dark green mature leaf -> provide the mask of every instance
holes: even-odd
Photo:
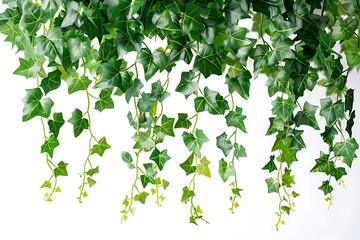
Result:
[[[280,186],[279,182],[275,180],[272,177],[270,178],[265,179],[267,185],[268,191],[268,193],[278,193],[279,191]]]
[[[192,174],[192,173],[196,172],[197,168],[197,167],[193,165],[195,155],[193,154],[195,153],[191,153],[191,154],[184,162],[180,164],[180,167],[185,171],[186,175]]]
[[[236,142],[234,145],[234,157],[238,159],[242,157],[246,157],[247,156],[246,151],[246,150],[242,145],[238,145]]]
[[[285,39],[289,37],[293,34],[298,30],[298,27],[297,27],[293,24],[291,22],[285,21],[282,15],[278,15],[273,19],[269,21],[269,29],[271,38],[275,40],[275,39],[280,38],[284,40]]]
[[[61,57],[63,53],[63,35],[60,28],[56,27],[49,29],[46,33],[46,34],[40,36],[35,39],[36,45],[37,54],[40,56],[44,55],[49,57],[52,61],[56,59],[56,57]]]
[[[223,133],[217,137],[216,138],[216,146],[222,151],[225,156],[228,156],[231,151],[233,147],[233,146],[232,142],[227,138],[227,134],[225,132]]]
[[[200,150],[203,144],[209,140],[202,130],[196,128],[195,135],[192,133],[185,132],[182,134],[183,140],[186,146],[188,147],[189,151],[195,152],[194,153],[195,155],[200,158],[201,156],[201,152]]]
[[[241,130],[246,133],[246,128],[244,122],[244,121],[246,118],[246,116],[242,114],[242,110],[244,110],[240,107],[236,107],[235,111],[229,111],[229,113],[225,116],[226,122],[229,127],[232,126],[237,128]]]
[[[41,3],[41,7],[43,11],[44,11],[46,15],[48,15],[50,19],[53,19],[62,3],[62,0],[42,0]]]
[[[279,38],[275,40],[274,40],[272,44],[273,48],[274,49],[270,51],[268,56],[269,58],[269,64],[275,64],[285,59],[290,59],[295,58],[295,55],[291,49],[291,45],[292,46],[294,42],[292,40],[288,39],[283,40]]]
[[[334,44],[335,46],[335,42],[324,30],[320,30],[319,33],[319,41],[321,49],[325,55],[326,56],[330,55],[330,54],[333,50]]]
[[[68,85],[68,93],[71,94],[78,91],[82,91],[87,90],[87,89],[92,82],[88,77],[84,76],[79,76],[79,74],[75,69],[71,68],[67,71],[65,79],[65,81]]]
[[[173,22],[170,11],[168,10],[166,10],[158,14],[156,13],[155,13],[152,18],[152,22],[156,27],[157,28],[162,31],[163,34],[173,34],[181,31],[179,26]]]
[[[143,65],[143,67],[145,75],[145,79],[148,80],[153,76],[154,76],[156,72],[160,69],[158,65],[157,65],[153,55],[151,52],[151,50],[147,48],[143,48],[142,50],[141,48],[141,52],[138,57],[137,61]],[[167,61],[166,58],[164,59],[159,59],[162,61],[160,62]]]
[[[188,114],[184,113],[178,113],[178,119],[176,123],[175,124],[175,128],[182,128],[189,129],[192,124],[190,120],[188,120]]]
[[[241,2],[240,2],[236,0],[227,0],[229,1],[225,1],[225,5],[224,9],[226,18],[228,22],[232,23],[237,21],[237,19],[247,18],[250,17],[247,12],[248,9],[245,7],[243,6],[248,4],[249,3]],[[245,9],[242,8],[244,7]]]
[[[141,113],[142,112],[150,112],[150,111],[155,103],[156,101],[156,97],[155,99],[152,93],[147,93],[143,92],[142,94],[141,92],[141,98],[139,98],[137,106]]]
[[[51,99],[47,97],[43,98],[43,94],[40,88],[36,88],[32,89],[27,89],[26,92],[26,96],[21,100],[24,104],[22,119],[23,122],[28,121],[36,116],[47,118],[50,116],[51,110],[54,104],[54,103]]]
[[[156,147],[151,154],[150,156],[150,160],[153,160],[159,168],[161,172],[166,162],[172,158],[167,154],[167,150],[160,151]]]
[[[324,195],[330,194],[333,190],[333,187],[331,186],[329,181],[327,180],[328,181],[323,181],[321,186],[318,189],[322,190],[324,193]]]
[[[132,169],[136,168],[135,167],[133,163],[133,159],[130,153],[125,151],[124,150],[121,154],[122,160],[127,164],[128,168]]]
[[[146,199],[149,195],[149,193],[142,191],[144,192],[139,193],[141,194],[136,194],[134,198],[135,201],[139,201],[143,204],[145,204]]]
[[[90,42],[86,41],[82,38],[81,40],[78,36],[77,38],[72,38],[67,41],[69,48],[70,54],[70,58],[72,62],[76,62],[78,60],[83,58],[87,58],[91,56],[91,51],[92,51],[91,47]]]
[[[291,80],[289,74],[283,69],[278,70],[280,71],[276,71],[276,76],[272,77],[271,77],[267,80],[266,85],[268,88],[269,97],[270,96],[272,96],[278,92],[287,93],[288,95],[290,88],[291,84]]]
[[[222,68],[221,59],[220,55],[216,51],[215,47],[216,46],[203,44],[199,54],[200,55],[196,56],[193,68],[194,68],[194,71],[200,71],[204,76],[206,78],[213,74],[217,75],[221,75],[223,73]]]
[[[272,112],[273,114],[278,116],[279,117],[285,122],[289,120],[295,108],[296,108],[295,99],[293,95],[291,95],[286,99],[280,98],[282,97],[277,97],[272,103],[273,109],[272,107]]]
[[[194,77],[195,79],[195,73],[192,71],[188,71],[190,72],[182,72],[181,77],[180,83],[177,86],[175,90],[175,91],[180,92],[184,94],[185,98],[188,98],[190,95],[195,94],[197,93],[199,88],[196,82],[193,81]]]
[[[103,155],[106,150],[111,148],[111,146],[107,143],[106,138],[107,137],[103,137],[96,143],[98,144],[94,144],[91,150],[91,154],[95,154],[95,153],[99,155],[99,156],[103,156]]]
[[[269,46],[267,45],[261,45],[257,44],[255,49],[253,49],[250,55],[254,60],[254,78],[257,78],[258,74],[262,71],[264,67],[269,65],[270,63],[269,58],[270,60],[269,51]]]
[[[55,177],[62,176],[68,176],[67,167],[68,163],[66,163],[62,161],[61,161],[56,165],[58,166],[54,169],[53,173],[54,171],[54,175]]]
[[[240,65],[239,64],[236,70],[238,76],[234,77],[230,77],[227,73],[226,78],[225,82],[228,86],[229,92],[232,93],[237,92],[242,98],[247,99],[249,98],[250,86],[251,73]]]
[[[55,137],[58,137],[61,127],[63,126],[65,122],[63,118],[63,114],[60,112],[58,113],[53,113],[53,118],[52,120],[48,120],[48,124],[49,130]]]
[[[352,137],[352,129],[354,125],[354,120],[356,116],[355,114],[355,110],[350,114],[350,117],[347,121],[346,127],[345,129],[349,135],[349,137]]]
[[[173,137],[175,136],[174,131],[174,123],[175,119],[173,118],[169,118],[164,114],[163,113],[161,121],[161,125],[159,126],[155,126],[154,131],[155,132],[159,132],[165,135],[171,136]]]
[[[154,184],[155,184],[155,177],[157,173],[153,170],[153,165],[151,164],[143,164],[146,170],[145,174],[140,176],[140,180],[142,184],[143,187],[145,188],[149,183]]]
[[[175,35],[171,35],[167,37],[168,41],[171,43],[172,47],[168,57],[170,63],[175,62],[179,60],[183,60],[184,61],[188,64],[190,64],[193,58],[193,55],[192,50],[189,43],[186,38],[181,36]]]
[[[321,108],[320,111],[320,116],[324,117],[326,121],[326,126],[330,127],[338,120],[342,118],[344,118],[345,112],[345,104],[340,100],[334,103],[333,102],[331,98],[320,99]]]
[[[335,137],[338,133],[338,132],[334,126],[329,127],[325,126],[325,130],[321,135],[324,141],[325,142],[329,145],[331,146],[333,145],[333,141]]]
[[[331,176],[335,177],[336,181],[340,180],[344,175],[347,175],[346,170],[345,168],[341,167],[337,168],[336,167],[333,171],[332,173],[331,171]]]
[[[94,7],[89,9],[86,12],[86,18],[84,22],[84,27],[86,34],[90,37],[88,38],[93,39],[96,37],[98,38],[99,42],[101,42],[103,33],[103,19],[98,7]]]
[[[345,96],[345,111],[349,111],[349,113],[351,113],[353,109],[354,97],[354,90],[352,89],[348,89]]]
[[[101,112],[106,109],[113,109],[114,107],[114,102],[112,98],[111,99],[112,90],[102,89],[99,95],[99,100],[95,102],[95,109]]]
[[[22,4],[22,14],[21,23],[20,23],[28,32],[31,35],[35,34],[39,29],[41,25],[41,24],[45,23],[48,19],[48,17],[45,13],[41,8],[41,7],[36,4],[30,0],[24,0]]]
[[[286,11],[283,0],[255,0],[257,1],[253,1],[253,7],[254,11],[259,12],[260,12],[266,15],[267,17],[272,18],[276,16],[285,12]]]
[[[222,115],[226,112],[225,111],[229,109],[228,102],[216,91],[211,91],[208,87],[204,87],[204,92],[202,97],[197,97],[194,99],[195,109],[197,112],[201,112],[206,111],[214,115]]]
[[[57,138],[52,134],[45,142],[41,147],[41,153],[45,153],[49,154],[50,158],[54,157],[53,156],[54,149],[58,146],[59,146],[59,142]]]
[[[296,126],[298,127],[301,125],[307,125],[312,127],[316,130],[318,130],[320,129],[317,122],[315,115],[316,111],[318,108],[318,106],[312,105],[307,102],[305,102],[302,110],[297,113],[294,119],[295,121]]]
[[[349,138],[351,139],[348,139],[344,142],[339,142],[334,145],[333,149],[335,156],[342,157],[344,158],[344,162],[351,168],[353,160],[356,158],[356,150],[359,149],[359,146],[357,142],[354,138]]]
[[[209,166],[210,162],[205,156],[204,156],[197,165],[196,167],[196,171],[199,175],[203,175],[207,177],[211,178],[211,174]]]
[[[14,72],[14,74],[23,76],[27,78],[35,78],[37,75],[41,67],[35,62],[31,59],[27,60],[25,59],[19,58],[20,65]]]
[[[274,162],[275,157],[276,156],[272,155],[271,154],[269,162],[261,169],[264,170],[268,170],[270,174],[273,171],[277,170],[276,164]]]
[[[121,87],[122,77],[121,73],[123,72],[123,62],[122,60],[118,60],[114,57],[108,62],[102,63],[101,65],[103,72],[102,79],[94,86],[97,88],[107,88],[111,89],[115,87]]]
[[[83,115],[81,111],[82,110],[76,109],[72,112],[72,117],[67,121],[73,125],[73,128],[74,136],[77,137],[82,133],[84,129],[88,129],[89,127],[89,123],[88,119],[83,118]]]
[[[181,198],[181,202],[187,203],[186,202],[190,201],[191,198],[195,196],[195,194],[193,190],[191,190],[186,186],[182,189],[183,191],[183,193]]]
[[[223,181],[225,182],[229,179],[228,178],[235,175],[235,171],[236,171],[235,167],[233,165],[229,164],[223,159],[222,158],[219,162],[219,167],[218,172]]]
[[[162,85],[161,81],[159,80],[152,84],[152,88],[151,93],[153,98],[158,101],[161,102],[163,102],[166,98],[170,96],[170,93],[167,92]]]
[[[201,18],[201,6],[196,3],[191,2],[187,4],[186,5],[186,9],[183,17],[181,26],[184,33],[189,34],[193,31],[197,31],[202,30],[204,29],[204,25]]]
[[[310,5],[304,0],[299,0],[292,4],[291,3],[293,9],[292,10],[294,11],[289,11],[288,13],[289,19],[293,24],[299,28],[302,28],[307,29],[307,27],[311,24],[313,16],[310,13]]]
[[[41,81],[40,87],[44,90],[45,94],[49,93],[49,92],[54,90],[60,87],[61,82],[61,78],[62,72],[56,69],[55,71],[49,73],[48,76]]]
[[[141,81],[141,80],[137,78],[135,79],[134,79],[130,86],[125,93],[125,98],[128,103],[132,97],[139,97],[140,91],[144,86]]]

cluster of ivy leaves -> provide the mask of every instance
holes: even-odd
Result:
[[[54,193],[61,192],[57,178],[68,175],[66,161],[56,159],[54,151],[60,144],[58,138],[62,126],[67,122],[73,126],[74,138],[88,131],[89,147],[82,172],[78,198],[80,202],[88,195],[87,190],[97,184],[94,175],[99,173],[99,166],[92,165],[92,155],[97,154],[101,157],[111,147],[105,137],[96,138],[91,128],[91,110],[101,111],[115,108],[113,98],[124,96],[126,103],[133,105],[133,110],[128,113],[127,117],[135,132],[133,152],[123,151],[121,157],[128,167],[135,171],[134,182],[129,193],[123,200],[122,221],[135,211],[135,202],[145,203],[148,195],[155,195],[158,206],[166,199],[162,193],[171,183],[161,177],[167,161],[171,160],[169,152],[160,145],[169,137],[175,137],[180,129],[183,142],[190,152],[179,165],[190,178],[189,184],[183,186],[181,202],[190,204],[190,222],[196,224],[200,219],[206,222],[200,205],[195,203],[195,181],[198,176],[212,177],[209,166],[211,160],[201,149],[209,140],[204,131],[198,127],[198,119],[206,114],[223,116],[226,124],[216,139],[216,145],[224,156],[217,161],[219,178],[226,182],[230,179],[230,209],[232,213],[239,205],[238,199],[242,190],[239,185],[235,161],[247,156],[245,148],[237,139],[238,134],[247,132],[242,107],[237,105],[237,98],[249,99],[250,79],[262,74],[267,76],[266,86],[272,101],[272,114],[266,135],[276,135],[270,159],[262,169],[277,173],[265,180],[269,193],[276,193],[279,198],[276,228],[284,224],[283,213],[289,214],[295,209],[294,199],[300,195],[293,190],[295,180],[291,167],[297,160],[297,153],[307,147],[301,135],[305,131],[318,130],[329,151],[319,153],[320,157],[315,160],[311,172],[321,172],[327,175],[319,188],[331,205],[334,180],[343,184],[343,176],[347,174],[346,169],[351,167],[359,145],[351,135],[355,117],[354,100],[354,90],[346,88],[349,72],[360,67],[360,0],[354,0],[225,0],[201,1],[165,0],[160,1],[136,0],[115,1],[111,0],[2,0],[8,7],[0,16],[0,32],[6,36],[6,40],[23,53],[14,74],[35,79],[34,88],[27,90],[24,98],[23,121],[28,121],[36,117],[41,120],[44,136],[44,144],[40,147],[50,171],[50,176],[40,187],[50,189],[45,194],[45,199],[51,201]],[[170,95],[169,85],[170,75],[180,60],[191,66],[191,70],[183,72],[175,90],[183,94],[186,101],[193,101],[193,109],[175,116],[167,116],[163,103]],[[66,121],[62,112],[52,112],[53,102],[50,94],[61,86],[63,80],[67,83],[69,94],[82,93],[87,104],[87,109],[75,109]],[[317,87],[325,89],[328,96],[310,104],[303,95]],[[228,93],[221,93],[208,87],[204,79],[217,74],[219,83],[227,85]],[[158,37],[167,44],[156,49],[149,47],[145,42]],[[129,53],[136,52],[136,61],[129,63],[125,60]],[[167,78],[155,81],[153,77],[160,72],[167,72]],[[252,29],[242,27],[244,19],[252,19]],[[143,91],[145,85],[151,85],[151,92]],[[143,71],[144,79],[140,79],[139,71]],[[325,118],[325,126],[317,121]],[[249,37],[255,33],[257,38]]]

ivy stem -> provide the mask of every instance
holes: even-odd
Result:
[[[233,215],[235,212],[235,207],[236,209],[235,203],[236,205],[236,198],[239,196],[235,193],[233,193],[231,204],[231,206],[230,210]],[[238,187],[238,183],[237,174],[235,170],[234,177],[234,186],[236,190]],[[237,142],[237,128],[235,128],[235,130],[233,134],[231,135],[234,135],[234,144],[238,143]],[[232,159],[230,163],[235,169],[235,161],[234,163],[235,157],[235,151],[234,151],[232,157]]]

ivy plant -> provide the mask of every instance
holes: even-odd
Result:
[[[72,124],[74,138],[86,135],[88,142],[87,154],[83,158],[79,188],[78,201],[82,203],[96,184],[96,174],[102,174],[92,155],[105,156],[111,147],[105,136],[93,132],[91,116],[93,111],[108,111],[115,108],[114,98],[122,98],[124,104],[130,104],[132,110],[125,116],[133,130],[133,149],[120,149],[119,157],[133,174],[134,178],[128,194],[124,196],[121,220],[126,221],[135,211],[137,205],[146,203],[149,198],[154,197],[156,204],[161,206],[166,198],[164,192],[170,185],[171,179],[164,179],[162,172],[167,170],[166,166],[172,155],[162,144],[170,138],[175,138],[188,149],[188,153],[178,157],[183,159],[179,165],[184,172],[181,202],[189,206],[189,223],[209,222],[197,199],[196,179],[215,177],[229,185],[229,209],[233,214],[239,205],[242,191],[240,181],[244,181],[238,173],[242,158],[246,158],[246,113],[252,109],[242,109],[239,99],[249,99],[251,82],[261,74],[267,77],[266,85],[271,102],[271,116],[261,116],[269,118],[269,127],[265,135],[274,135],[274,143],[268,159],[262,159],[264,168],[270,175],[263,181],[268,191],[278,198],[276,229],[284,223],[284,218],[295,210],[295,201],[300,195],[297,191],[292,167],[301,163],[297,156],[301,150],[313,144],[302,139],[303,131],[318,132],[329,149],[319,152],[319,157],[313,160],[313,168],[307,171],[323,174],[324,180],[318,185],[328,203],[332,205],[335,182],[344,185],[343,178],[357,157],[358,144],[352,133],[356,115],[354,107],[354,90],[347,87],[349,72],[360,69],[360,0],[261,0],[163,1],[129,0],[116,1],[110,0],[2,0],[7,9],[0,16],[0,31],[19,53],[19,66],[13,73],[34,80],[33,87],[24,91],[22,121],[41,121],[44,142],[39,148],[49,169],[42,184],[45,200],[52,201],[60,189],[61,179],[68,175],[69,160],[58,159],[59,135],[64,124]],[[69,94],[82,94],[86,108],[76,108],[70,113],[52,111],[55,102],[50,98],[62,83],[67,85]],[[226,125],[216,127],[218,135],[214,141],[223,158],[215,159],[203,150],[203,145],[210,144],[207,134],[198,123],[199,118],[208,118],[214,115],[222,116]],[[167,115],[164,103],[175,91],[183,94],[184,100],[193,104],[191,108],[174,116]],[[223,92],[209,87],[206,79],[215,75],[219,85],[225,84],[227,91]],[[323,89],[328,96],[311,102],[306,95],[315,89]],[[190,70],[183,71],[179,79],[172,74],[180,61],[187,64]],[[218,172],[210,172],[210,165],[218,166]],[[176,89],[169,88],[171,81],[177,81]],[[153,46],[154,39],[161,39],[160,44]]]

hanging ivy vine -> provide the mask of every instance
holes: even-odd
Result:
[[[130,125],[134,130],[133,149],[122,149],[121,158],[133,173],[133,183],[123,201],[122,222],[134,213],[137,204],[144,204],[149,196],[154,196],[156,204],[160,206],[165,199],[165,191],[171,180],[161,177],[171,153],[161,145],[168,137],[178,137],[189,150],[180,166],[189,180],[185,179],[180,201],[189,205],[190,223],[208,222],[197,199],[196,182],[199,177],[213,177],[209,167],[213,160],[201,148],[210,141],[197,120],[214,115],[223,115],[226,126],[217,126],[219,134],[216,138],[216,146],[223,155],[218,161],[218,176],[229,185],[229,209],[233,214],[239,205],[242,189],[237,168],[242,166],[236,161],[247,156],[244,145],[247,133],[244,113],[252,110],[240,107],[238,98],[250,98],[250,80],[266,74],[268,93],[272,100],[272,114],[266,135],[276,135],[269,158],[263,168],[271,174],[265,181],[269,193],[278,194],[276,230],[284,221],[284,216],[294,211],[297,194],[292,166],[298,162],[297,153],[311,144],[303,142],[303,131],[318,131],[329,150],[320,152],[310,172],[322,172],[325,177],[319,188],[323,192],[327,203],[332,204],[334,183],[344,184],[343,177],[352,166],[359,145],[352,135],[355,117],[354,90],[347,88],[348,73],[360,68],[360,0],[316,0],[231,0],[197,1],[167,0],[163,1],[131,0],[118,1],[106,0],[2,0],[8,6],[0,16],[0,31],[20,53],[19,66],[13,73],[34,80],[34,87],[26,90],[22,121],[36,120],[41,122],[44,139],[40,152],[44,153],[49,172],[44,174],[45,201],[53,201],[55,193],[60,192],[61,178],[68,175],[68,162],[57,158],[55,149],[60,145],[58,138],[63,124],[72,124],[74,137],[88,134],[88,148],[81,171],[78,200],[82,202],[96,182],[96,174],[100,174],[99,167],[93,162],[92,155],[102,156],[111,147],[104,136],[100,138],[92,130],[91,112],[115,108],[113,98],[120,97],[133,107],[127,116]],[[81,93],[87,104],[85,109],[75,108],[70,117],[66,122],[63,112],[52,112],[54,103],[50,95],[60,87],[66,81],[68,94]],[[186,101],[192,102],[194,107],[175,116],[167,116],[164,102],[174,90],[183,94]],[[226,84],[228,91],[221,93],[207,86],[206,79],[217,74],[218,84]],[[325,89],[327,97],[309,103],[306,94],[316,88]],[[180,61],[187,63],[191,70],[182,72],[179,80],[172,72]],[[155,38],[163,40],[157,48],[146,43]],[[155,81],[154,74],[166,72],[162,79]],[[170,81],[177,81],[177,89],[169,89]],[[126,60],[134,52],[136,56],[134,63]],[[320,118],[325,120],[325,125],[317,122]],[[251,28],[244,27],[251,20]],[[145,91],[147,84],[152,91]]]

